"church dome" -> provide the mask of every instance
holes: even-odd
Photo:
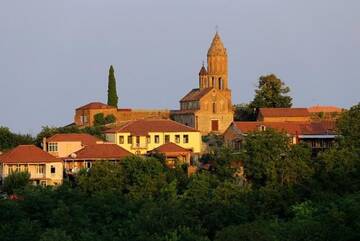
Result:
[[[220,36],[217,31],[213,39],[207,55],[210,56],[227,56],[226,49],[223,44],[221,40]]]

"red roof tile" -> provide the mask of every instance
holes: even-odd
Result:
[[[71,155],[70,154],[68,158],[65,159],[81,159],[79,160],[88,159],[92,160],[97,159],[103,159],[101,160],[110,159],[120,159],[130,155],[132,155],[132,153],[117,145],[115,144],[105,143],[103,144],[96,144],[88,146],[87,146]]]
[[[0,162],[3,163],[40,163],[61,162],[61,160],[53,156],[39,148],[33,145],[20,145],[15,148],[1,155],[0,156]]]
[[[108,109],[115,108],[116,110],[116,107],[110,106],[100,102],[93,102],[89,103],[76,109],[76,110],[80,110],[95,109]]]
[[[317,113],[321,112],[328,113],[340,113],[344,110],[340,108],[335,106],[323,106],[317,105],[315,106],[309,107],[308,110],[310,113]]]
[[[188,149],[186,149],[174,143],[166,143],[154,149],[153,151],[157,151],[163,153],[189,153],[192,151]]]
[[[83,146],[84,145],[90,145],[95,144],[100,141],[102,141],[102,140],[96,137],[89,134],[83,133],[63,133],[59,134],[56,134],[48,138],[47,137],[47,142],[81,142]]]
[[[205,88],[201,89],[194,89],[192,90],[185,96],[180,100],[181,102],[192,101],[197,101],[199,100],[213,89],[211,88]]]
[[[307,109],[305,108],[260,108],[259,113],[264,117],[309,117],[310,115]]]
[[[123,125],[122,126],[105,131],[107,133],[119,133],[117,132],[126,133],[130,133],[133,135],[139,136],[143,136],[148,135],[149,132],[197,132],[197,130],[187,126],[171,120],[163,119],[141,119],[143,120],[138,120],[130,121]]]
[[[283,131],[289,134],[294,135],[314,135],[335,134],[335,122],[329,121],[324,121],[322,122],[234,122],[234,125],[243,133],[248,133],[253,131],[260,130],[261,126],[263,126],[266,128],[270,128],[274,129],[278,131]]]

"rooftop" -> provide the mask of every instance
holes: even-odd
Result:
[[[260,108],[259,113],[264,117],[309,117],[310,115],[309,110],[308,112],[307,108]]]
[[[60,162],[61,160],[53,156],[39,148],[34,145],[19,145],[13,149],[1,155],[0,156],[0,162],[3,163],[41,163]]]
[[[121,126],[105,131],[107,133],[130,133],[137,136],[145,136],[149,134],[149,132],[197,132],[197,130],[193,128],[187,126],[171,120],[165,119],[143,119],[139,120],[129,121],[121,125]]]
[[[197,101],[199,100],[213,89],[211,88],[206,88],[200,89],[196,88],[198,89],[193,89],[186,95],[180,100],[181,102],[192,101]]]
[[[98,143],[96,142],[101,142],[102,140],[96,137],[89,134],[83,133],[59,133],[61,134],[56,134],[46,139],[48,140],[45,141],[50,142],[81,142],[83,146],[84,145],[90,145]]]
[[[80,160],[87,159],[103,159],[101,160],[108,159],[120,159],[133,154],[123,148],[115,144],[105,143],[102,144],[97,144],[86,146],[80,150],[71,155],[67,158],[65,159],[82,159]]]
[[[106,104],[99,102],[92,102],[90,103],[89,103],[76,109],[76,110],[80,110],[97,109],[110,109],[115,108],[116,110],[116,107],[110,106]]]

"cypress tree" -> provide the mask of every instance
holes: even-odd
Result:
[[[108,83],[108,99],[107,104],[111,106],[117,107],[118,103],[118,98],[116,88],[116,81],[114,73],[114,69],[112,65],[111,65],[109,70]]]

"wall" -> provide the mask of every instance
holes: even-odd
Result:
[[[53,143],[57,143],[58,147],[58,151],[56,152],[51,152],[47,150],[44,150],[51,154],[57,157],[66,157],[75,152],[83,148],[82,144],[79,140],[78,142],[50,142]]]
[[[132,153],[137,154],[145,154],[150,151],[164,144],[165,144],[165,135],[170,135],[170,141],[182,147],[187,149],[191,149],[195,153],[201,153],[201,134],[198,132],[153,132],[149,133],[150,139],[150,143],[147,142],[147,136],[140,136],[140,143],[139,148],[135,148],[136,140],[135,136],[132,137],[133,144],[129,144],[127,140],[128,136],[130,136],[130,133],[126,133],[106,134],[106,138],[108,141],[113,140],[115,135],[115,143],[120,146]],[[189,143],[183,143],[183,135],[189,135]],[[175,135],[180,135],[180,143],[175,143]],[[124,144],[119,144],[119,136],[124,136]],[[159,143],[155,143],[154,139],[156,135],[159,135]],[[136,151],[140,151],[140,153],[136,153]]]

